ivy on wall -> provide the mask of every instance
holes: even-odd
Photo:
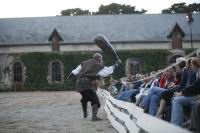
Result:
[[[53,60],[60,60],[64,65],[64,72],[67,76],[71,71],[71,70],[75,68],[82,60],[88,59],[90,54],[80,53],[82,55],[80,55],[76,53],[29,53],[25,54],[21,54],[21,61],[23,62],[27,69],[26,72],[26,78],[23,86],[23,90],[53,90],[73,90],[75,87],[75,83],[73,83],[65,81],[64,84],[49,84],[47,79],[48,73],[48,67],[49,63]]]
[[[119,56],[122,60],[122,64],[124,65],[120,66],[123,68],[118,69],[117,73],[113,76],[116,78],[121,78],[119,77],[123,75],[124,77],[125,71],[125,63],[127,58],[136,58],[140,60],[142,64],[142,73],[149,73],[149,72],[164,68],[165,68],[167,64],[167,60],[166,57],[170,54],[168,50],[134,50],[130,51],[122,51],[118,52]]]
[[[51,91],[60,90],[74,90],[75,88],[75,83],[65,81],[64,84],[48,84],[47,78],[48,74],[48,66],[50,61],[55,60],[59,60],[63,62],[64,66],[64,73],[67,75],[75,68],[79,65],[81,61],[91,58],[94,52],[80,52],[76,53],[70,52],[65,53],[59,52],[54,52],[50,53],[31,53],[21,54],[20,56],[21,60],[24,64],[26,67],[26,77],[25,81],[23,85],[23,90],[29,91],[30,90],[47,90]],[[133,50],[129,51],[119,51],[118,54],[121,60],[123,65],[122,65],[118,68],[117,69],[113,76],[115,79],[119,79],[120,77],[125,76],[125,63],[127,58],[138,58],[142,63],[142,73],[146,73],[165,67],[167,63],[166,58],[169,54],[168,50]],[[107,66],[113,65],[115,61],[103,53],[104,64]]]

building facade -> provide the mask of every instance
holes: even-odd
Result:
[[[175,58],[186,55],[182,49],[186,49],[191,48],[191,33],[186,18],[186,14],[138,14],[136,15],[108,15],[86,16],[68,16],[44,17],[22,18],[10,18],[0,19],[0,83],[2,87],[4,85],[12,87],[14,83],[16,89],[27,79],[27,67],[21,59],[20,54],[23,53],[32,53],[36,52],[53,54],[54,53],[72,52],[93,51],[97,51],[101,50],[95,45],[93,40],[96,35],[101,34],[107,37],[117,51],[137,50],[146,49],[162,49],[171,51],[171,55],[165,59],[170,63],[174,62]],[[46,79],[48,84],[58,83],[63,85],[64,81],[64,62],[56,58],[48,61],[48,69]],[[193,46],[195,48],[200,48],[200,14],[193,14],[194,21],[192,24]],[[142,60],[141,62],[139,58],[128,58],[126,62],[128,73],[134,74],[141,71]]]

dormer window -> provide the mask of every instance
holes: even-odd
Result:
[[[60,51],[60,46],[59,42],[62,41],[63,41],[63,40],[60,35],[56,29],[54,29],[48,40],[53,43],[51,43],[52,45],[52,51]]]
[[[185,34],[178,24],[177,22],[175,25],[168,36],[166,37],[171,38],[172,38],[172,42],[171,47],[173,49],[181,49],[182,47],[182,39],[185,35]]]

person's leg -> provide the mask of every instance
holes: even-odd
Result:
[[[122,99],[120,100],[125,101],[131,102],[132,100],[131,99],[131,95],[137,91],[139,91],[135,89],[132,89],[125,91]]]
[[[79,93],[82,95],[81,102],[83,113],[84,118],[87,118],[88,115],[87,110],[87,103],[88,101],[87,96],[84,91]]]
[[[148,109],[149,107],[150,100],[152,95],[153,95],[153,89],[150,89],[147,94],[148,95],[144,96],[144,98],[142,100],[139,105],[141,108]]]
[[[149,109],[149,114],[153,116],[155,116],[157,112],[158,103],[159,97],[157,95],[153,95],[150,100]]]
[[[88,97],[90,98],[92,109],[92,121],[96,121],[103,120],[98,117],[97,116],[98,109],[100,106],[99,98],[98,97],[95,91],[91,90],[88,90]]]
[[[136,104],[138,107],[140,103],[145,96],[144,94],[139,94],[137,95],[136,96]]]
[[[194,131],[199,131],[200,133],[200,99],[196,101],[195,101],[193,109],[191,115],[191,122],[190,129]]]
[[[166,90],[162,92],[160,96],[160,100],[161,98],[158,111],[156,115],[157,118],[162,118],[164,115],[164,120],[170,121],[171,117],[171,110],[170,112],[171,106],[170,107],[171,103],[171,100],[174,94],[173,91],[169,90]]]
[[[152,96],[150,100],[149,109],[149,114],[153,116],[155,116],[157,112],[158,108],[158,104],[161,94],[165,91],[167,90],[162,88],[156,87],[154,87],[153,91],[154,91]]]
[[[160,104],[158,111],[156,115],[156,117],[161,119],[163,115],[164,110],[166,106],[166,101],[163,99],[161,99]]]
[[[126,94],[126,91],[122,91],[124,92],[119,93],[117,97],[116,98],[116,99],[121,100],[123,101]]]
[[[191,103],[194,99],[194,97],[189,97],[181,96],[177,96],[179,97],[174,97],[172,103],[172,110],[171,119],[171,123],[175,124],[180,126],[183,122],[184,115],[183,112],[183,106],[190,106]]]
[[[160,96],[162,93],[163,92],[167,89],[165,89],[155,86],[154,87],[150,89],[147,95],[147,97],[146,95],[142,101],[139,106],[145,109],[148,108],[149,108],[150,100],[153,95],[155,95]]]
[[[137,89],[133,89],[132,94],[131,92],[130,98],[133,103],[136,102],[136,96],[139,92],[141,90]]]

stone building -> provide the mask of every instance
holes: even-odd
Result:
[[[6,18],[0,19],[0,80],[2,85],[12,85],[17,82],[23,82],[26,78],[26,70],[28,69],[18,57],[18,53],[47,52],[69,52],[74,51],[78,52],[83,51],[96,51],[100,49],[92,42],[96,34],[104,34],[112,44],[115,49],[119,51],[137,49],[167,49],[171,51],[171,55],[166,59],[169,63],[173,62],[175,58],[186,55],[182,49],[191,48],[190,31],[186,18],[186,14],[137,14],[135,15],[108,15],[86,16],[68,16],[44,17],[22,18]],[[48,70],[49,75],[47,77],[48,83],[57,82],[63,82],[63,63],[59,60],[54,60],[49,63]],[[192,24],[193,46],[195,48],[200,48],[200,14],[193,14],[194,21]],[[128,70],[133,68],[139,70],[141,65],[139,59],[131,58],[127,60],[127,68]]]

